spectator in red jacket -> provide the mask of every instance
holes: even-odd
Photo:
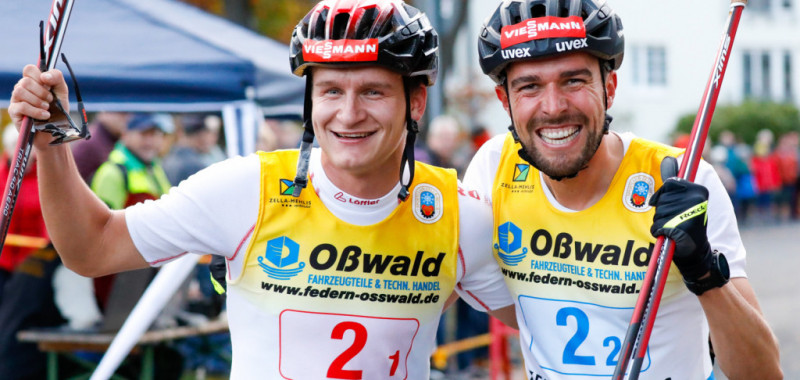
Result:
[[[757,206],[761,218],[773,218],[775,214],[774,204],[776,195],[781,190],[781,180],[778,166],[772,153],[773,133],[765,129],[758,132],[753,149],[753,156],[751,160],[751,165],[752,171],[755,177],[757,190]]]
[[[38,182],[36,168],[36,155],[32,152],[22,181],[20,191],[9,227],[7,240],[0,254],[0,302],[2,302],[2,290],[6,281],[17,266],[29,255],[46,244],[48,237],[41,211],[39,200]],[[4,129],[2,137],[3,146],[2,163],[0,167],[0,177],[4,180],[8,178],[12,158],[15,151],[19,132],[11,124]]]
[[[796,185],[800,171],[799,166],[798,147],[800,140],[797,132],[792,132],[784,134],[780,138],[778,144],[773,154],[781,180],[781,187],[776,200],[779,216],[783,220],[797,218]]]

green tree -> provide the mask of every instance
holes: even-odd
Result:
[[[754,101],[746,101],[739,105],[726,105],[717,107],[709,128],[709,139],[716,141],[721,131],[729,130],[741,139],[743,143],[753,144],[756,135],[760,129],[770,129],[777,137],[791,131],[800,131],[800,112],[797,107],[792,104]],[[679,119],[675,131],[677,133],[690,133],[695,120],[695,114],[687,114]]]
[[[287,1],[265,0],[250,0],[256,19],[257,30],[262,33],[287,45],[290,41],[293,29],[312,7],[318,1],[314,0],[297,0]]]
[[[308,11],[318,0],[180,0],[186,3],[193,5],[208,12],[224,17],[236,23],[281,42],[288,44],[294,27]]]

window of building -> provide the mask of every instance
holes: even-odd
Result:
[[[761,96],[765,99],[771,99],[771,58],[769,52],[764,52],[761,56],[761,83],[762,87]]]
[[[770,11],[771,7],[771,0],[749,0],[747,3],[747,7],[750,11],[765,12]],[[784,3],[790,0],[782,0]]]
[[[784,53],[783,66],[783,72],[784,76],[783,80],[784,86],[784,96],[787,101],[792,101],[794,98],[792,82],[793,78],[792,73],[792,57],[791,52],[788,51]]]
[[[642,70],[640,68],[642,64],[640,61],[640,55],[641,55],[640,51],[641,49],[637,46],[633,46],[630,53],[631,58],[632,76],[632,82],[637,85],[642,84],[641,72]]]
[[[626,55],[626,60],[631,55],[632,80],[635,85],[663,87],[667,84],[666,52],[666,48],[661,46],[636,46],[631,49],[631,53]]]
[[[743,52],[743,66],[744,98],[750,98],[754,96],[754,86],[752,74],[753,70],[752,63],[752,56],[750,52]]]
[[[666,71],[666,51],[664,47],[647,47],[647,58],[648,68],[647,72],[648,84],[659,86],[663,86],[667,84]]]

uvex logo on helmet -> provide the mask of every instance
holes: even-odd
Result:
[[[560,17],[548,16],[539,18],[529,19],[520,23],[503,27],[501,30],[501,38],[500,40],[502,49],[518,44],[540,39],[559,38],[582,38],[586,37],[586,31],[583,20],[578,16]]]
[[[366,62],[377,61],[378,57],[378,39],[357,40],[347,39],[341,40],[328,40],[322,41],[306,40],[303,44],[303,59],[308,62]]]

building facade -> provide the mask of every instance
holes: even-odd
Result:
[[[677,0],[668,1],[636,0],[608,0],[609,5],[622,17],[626,41],[626,52],[618,76],[617,98],[609,112],[615,119],[611,129],[619,131],[631,131],[640,136],[668,143],[680,116],[697,113],[723,34],[731,3],[723,0],[711,1]],[[743,13],[718,101],[718,105],[737,104],[748,98],[781,102],[788,101],[800,106],[800,12],[800,0],[750,0]],[[497,5],[497,1],[474,1],[470,1],[469,33],[462,33],[460,56],[456,63],[456,75],[450,75],[453,81],[471,78],[472,84],[485,92],[493,92],[493,81],[480,74],[475,51],[476,37],[484,20]],[[489,101],[476,112],[475,118],[494,133],[504,132],[509,120],[498,101]]]

